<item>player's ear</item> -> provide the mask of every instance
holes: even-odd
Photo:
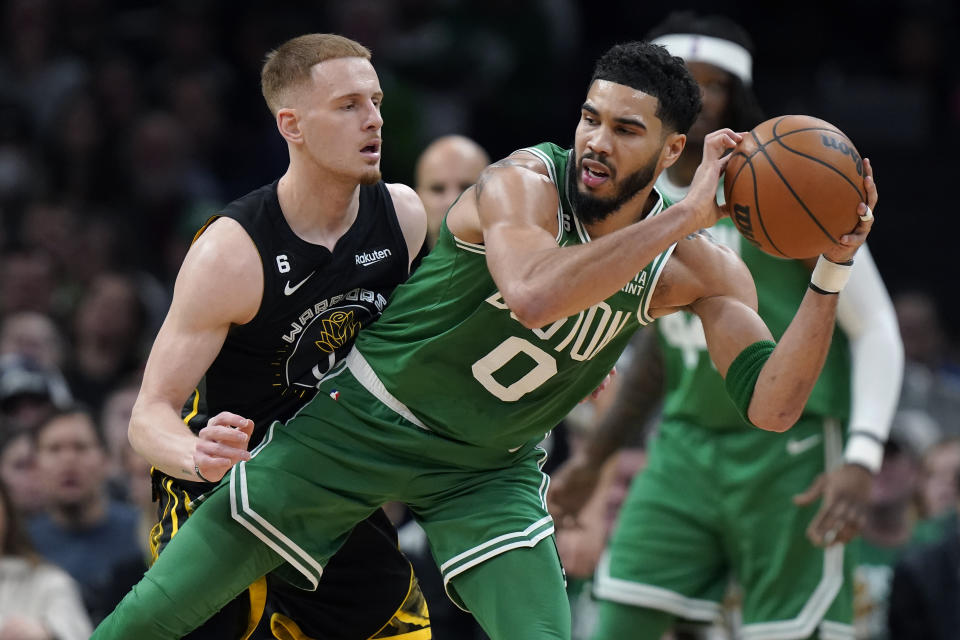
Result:
[[[667,135],[661,153],[661,168],[665,169],[675,163],[683,151],[687,138],[685,134],[675,132]]]
[[[277,110],[276,119],[278,129],[282,136],[289,142],[294,143],[298,143],[302,142],[303,136],[299,126],[299,120],[295,109],[287,108]]]

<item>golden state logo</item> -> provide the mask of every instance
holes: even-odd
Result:
[[[355,310],[345,311],[338,310],[331,313],[329,318],[320,319],[322,326],[320,331],[321,337],[313,342],[319,350],[325,353],[332,353],[352,340],[361,327],[361,323],[356,318]]]
[[[314,390],[319,382],[339,360],[345,357],[352,346],[358,332],[378,317],[386,304],[386,297],[377,292],[361,289],[356,289],[317,303],[300,314],[290,325],[288,332],[280,336],[283,346],[278,350],[276,359],[273,364],[278,367],[273,385],[284,395],[294,393],[302,397]]]

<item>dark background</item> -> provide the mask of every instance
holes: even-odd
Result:
[[[259,67],[266,51],[291,36],[314,31],[340,32],[370,47],[385,91],[384,178],[410,183],[416,154],[435,136],[456,131],[477,139],[495,158],[543,139],[569,145],[594,59],[615,41],[637,39],[674,8],[721,12],[743,24],[756,40],[755,87],[767,115],[804,112],[837,124],[874,163],[881,200],[871,246],[890,289],[927,288],[935,292],[952,327],[958,326],[960,307],[954,297],[953,227],[960,120],[960,81],[954,61],[958,59],[958,9],[950,0],[851,0],[799,3],[648,3],[635,1],[517,0],[346,0],[335,2],[231,2],[220,0],[157,3],[113,0],[8,0],[3,4],[0,70],[0,151],[12,149],[29,158],[28,185],[9,185],[9,166],[0,161],[0,195],[6,246],[16,246],[30,202],[65,203],[84,220],[96,220],[117,234],[110,260],[144,268],[169,285],[192,231],[219,206],[283,173],[286,151],[258,92]]]

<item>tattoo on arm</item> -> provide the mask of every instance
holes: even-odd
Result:
[[[523,162],[508,157],[493,163],[483,170],[478,179],[475,185],[475,194],[478,201],[484,188],[496,169],[508,167],[520,166],[524,166]]]
[[[706,229],[701,229],[688,235],[686,239],[694,239],[698,237],[701,237],[714,244],[718,244],[717,241],[710,232]]]

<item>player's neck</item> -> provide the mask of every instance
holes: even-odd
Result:
[[[305,241],[325,246],[332,250],[337,240],[348,230],[355,220],[359,209],[359,185],[354,181],[347,181],[329,174],[321,174],[292,164],[278,183],[278,198],[283,215],[293,232]]]
[[[692,182],[693,178],[702,156],[702,145],[688,143],[683,152],[674,164],[667,168],[666,171],[671,182],[680,187],[688,187]]]

